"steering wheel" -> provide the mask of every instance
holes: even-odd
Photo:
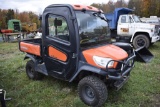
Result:
[[[86,42],[90,40],[88,39],[84,39],[79,42],[81,43]]]

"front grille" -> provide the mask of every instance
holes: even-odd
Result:
[[[121,72],[122,73],[128,69],[128,68],[133,66],[134,62],[134,61],[133,57],[132,59],[127,59],[120,61],[119,60],[116,68],[116,70],[120,70]]]
[[[159,30],[160,30],[160,26],[159,25],[155,25],[155,33],[158,34],[160,33]]]
[[[126,59],[119,62],[116,63],[118,63],[116,67],[116,70],[120,70],[122,66],[122,65],[125,61]]]

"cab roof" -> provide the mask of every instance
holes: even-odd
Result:
[[[103,11],[95,7],[91,6],[84,5],[76,4],[73,5],[69,4],[52,4],[48,6],[45,8],[57,7],[58,5],[58,7],[62,6],[66,6],[74,8],[72,9],[75,10],[81,10],[85,9],[86,10],[99,12],[98,11],[104,12]]]
[[[84,9],[92,11],[102,11],[97,8],[92,6],[81,5],[77,4],[76,5],[72,5],[72,6],[74,9],[75,10],[80,10]]]

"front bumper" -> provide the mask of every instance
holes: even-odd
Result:
[[[152,36],[151,39],[151,43],[157,42],[160,38],[160,36],[156,35],[158,36]]]
[[[110,69],[106,67],[106,71],[108,75],[107,76],[106,78],[109,79],[116,80],[120,80],[124,78],[125,76],[129,74],[134,66],[134,59],[136,56],[134,50],[131,56],[130,54],[130,57],[124,61],[117,61],[113,60],[116,62],[117,62],[122,66],[118,69]]]

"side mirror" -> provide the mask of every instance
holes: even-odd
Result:
[[[131,17],[129,17],[129,23],[133,23],[133,21]]]
[[[41,20],[42,20],[42,15],[39,15],[38,19]]]
[[[62,20],[55,19],[54,22],[54,26],[62,26]]]

